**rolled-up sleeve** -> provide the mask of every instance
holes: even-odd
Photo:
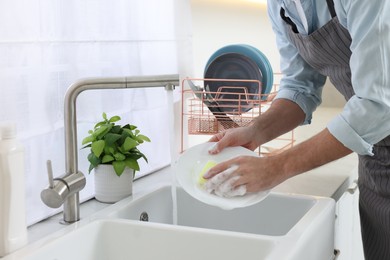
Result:
[[[390,6],[389,1],[373,0],[368,3],[362,0],[343,0],[345,1],[335,2],[339,18],[342,24],[347,28],[351,35],[352,41],[351,48],[352,54],[350,62],[352,77],[352,85],[356,94],[346,104],[341,114],[334,118],[327,126],[330,132],[341,142],[347,147],[359,154],[366,155],[373,155],[372,148],[375,143],[390,135],[390,82],[389,78],[390,70],[390,19],[387,18],[390,11]]]
[[[329,123],[327,127],[330,133],[343,143],[347,147],[358,154],[362,154],[373,155],[372,149],[372,145],[364,140],[349,124],[342,114],[332,119]]]

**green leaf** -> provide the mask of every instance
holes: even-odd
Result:
[[[118,116],[114,116],[110,118],[109,121],[111,123],[116,122],[122,119]]]
[[[124,142],[127,136],[124,131],[123,133],[122,131],[121,138],[115,143],[119,146],[121,146]]]
[[[113,155],[116,151],[114,147],[108,146],[106,145],[104,149],[104,153],[106,154],[110,154]]]
[[[129,137],[126,137],[126,138],[122,146],[122,149],[124,149],[124,151],[128,151],[137,146],[138,144],[138,142],[134,140]]]
[[[140,169],[139,165],[137,161],[137,160],[130,158],[129,158],[124,161],[127,167],[128,167],[136,171],[139,171]]]
[[[122,130],[121,126],[117,125],[114,125],[111,130],[111,133],[117,134],[121,134]]]
[[[93,141],[91,148],[92,151],[96,157],[100,157],[100,156],[102,153],[105,145],[105,141],[103,140],[99,140],[94,142]]]
[[[121,135],[117,134],[107,133],[105,137],[106,144],[109,146],[110,146],[115,142],[121,138]]]
[[[106,120],[107,120],[107,115],[104,111],[102,114],[103,119]]]
[[[151,140],[146,136],[141,134],[137,136],[137,139],[141,139],[142,141],[151,142]]]
[[[123,161],[114,161],[112,164],[117,175],[117,176],[121,176],[126,166],[125,162]]]
[[[116,161],[122,161],[126,159],[126,156],[121,153],[116,153],[113,155]]]
[[[91,144],[89,144],[84,146],[80,149],[83,149],[91,147]]]
[[[147,158],[144,154],[140,153],[142,154],[142,158],[144,158],[144,159],[148,164],[148,159]]]
[[[85,137],[82,141],[82,145],[92,142],[96,139],[95,138],[93,135],[92,135]]]
[[[88,161],[89,161],[91,165],[95,167],[101,163],[100,159],[97,157],[96,157],[94,153],[90,153],[88,156]]]
[[[130,124],[127,124],[122,127],[125,129],[129,129],[130,131],[131,126],[130,128]]]
[[[109,126],[107,125],[101,125],[99,128],[94,131],[93,135],[96,139],[97,138],[109,128]]]
[[[118,148],[118,152],[122,154],[128,153],[121,147],[119,146],[116,148]]]
[[[102,159],[102,163],[104,163],[102,164],[110,162],[115,160],[115,158],[113,156],[109,155],[104,155]]]
[[[131,137],[133,137],[134,136],[131,130],[126,128],[123,128],[122,136]]]
[[[89,174],[95,167],[95,166],[91,164],[90,163],[89,170]]]
[[[101,126],[107,123],[104,121],[100,121],[102,122],[98,122],[94,127],[94,129],[96,129]]]
[[[137,160],[142,157],[142,159],[143,157],[145,161],[148,162],[148,161],[145,155],[138,150],[136,151],[132,154],[134,159],[135,157]]]

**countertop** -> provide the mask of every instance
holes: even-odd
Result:
[[[303,194],[308,195],[328,197],[338,200],[345,191],[357,177],[357,156],[352,154],[346,157],[321,167],[292,178],[279,185],[272,190],[274,192]],[[323,108],[315,112],[314,120],[312,124],[308,126],[302,126],[294,132],[294,136],[297,143],[298,143],[317,133],[324,128],[329,120],[341,110],[337,108]],[[141,178],[135,181],[133,187],[133,197],[137,197],[141,196],[150,190],[168,183],[172,183],[172,177],[170,167],[167,167],[159,171]],[[29,243],[36,241],[45,236],[60,229],[65,226],[59,224],[63,214],[57,214],[28,228],[29,239]],[[83,203],[80,208],[81,218],[85,218],[103,209],[111,204],[101,203],[93,199]]]

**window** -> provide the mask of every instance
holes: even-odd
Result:
[[[26,169],[27,214],[28,224],[32,224],[57,211],[46,207],[40,200],[40,191],[47,186],[46,160],[51,158],[55,177],[64,174],[63,98],[69,85],[81,78],[150,75],[185,73],[190,53],[183,51],[183,47],[190,46],[189,0],[115,0],[111,1],[97,0],[3,0],[0,5],[0,121],[16,121],[18,128],[18,136],[25,145]],[[77,109],[78,119],[78,137],[80,141],[100,118],[103,111],[111,115],[116,114],[136,125],[153,140],[151,144],[145,144],[142,148],[149,159],[150,164],[141,166],[144,173],[170,163],[167,119],[167,105],[164,89],[145,89],[109,91],[91,91],[82,93],[78,99]],[[87,150],[79,152],[79,168],[87,176],[87,186],[81,193],[81,199],[85,200],[93,196],[93,179],[88,174]]]

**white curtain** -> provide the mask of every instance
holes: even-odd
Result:
[[[185,76],[191,69],[190,0],[0,0],[0,121],[13,121],[17,123],[19,137],[26,147],[26,191],[28,224],[32,224],[58,211],[46,207],[40,200],[40,191],[47,186],[46,160],[51,158],[55,177],[64,174],[63,98],[69,85],[81,78],[173,74],[177,73]],[[152,139],[152,143],[143,144],[140,148],[148,157],[150,164],[141,164],[141,175],[170,164],[169,147],[168,107],[165,90],[161,88],[151,89],[88,91],[81,94],[77,101],[78,133],[79,144],[93,126],[101,117],[102,111],[107,112],[109,116],[120,115],[123,122],[129,122],[138,126],[141,131]],[[79,150],[79,168],[87,176],[87,186],[81,193],[82,201],[93,197],[93,176],[88,175],[87,151]]]

